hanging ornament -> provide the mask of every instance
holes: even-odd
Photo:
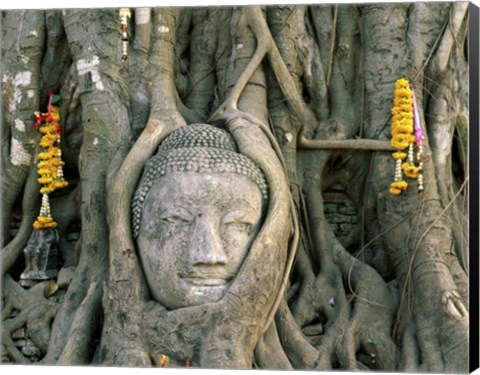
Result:
[[[64,163],[61,158],[61,150],[60,143],[61,127],[58,122],[60,119],[59,107],[53,104],[54,93],[50,91],[47,114],[35,113],[36,120],[34,126],[38,128],[43,135],[40,141],[40,145],[42,150],[38,155],[39,161],[37,165],[38,168],[37,172],[39,175],[38,181],[41,185],[40,192],[42,195],[42,203],[39,215],[33,225],[35,229],[50,228],[54,228],[58,225],[51,216],[48,194],[58,189],[68,186],[68,182],[64,180],[63,167]],[[58,96],[55,100],[59,100]]]
[[[416,157],[418,164],[418,192],[422,194],[424,189],[423,182],[423,146],[424,134],[420,123],[420,119],[418,111],[418,107],[414,90],[411,85],[413,104],[414,122],[416,145]]]
[[[392,123],[391,128],[392,136],[391,145],[398,150],[391,156],[396,160],[394,181],[390,186],[390,193],[397,195],[408,188],[408,183],[402,178],[402,168],[405,163],[401,162],[410,156],[410,144],[415,141],[413,133],[413,105],[411,91],[407,80],[403,79],[398,79],[395,84],[395,92],[394,105],[392,109]]]
[[[424,137],[419,121],[418,110],[416,105],[414,92],[412,87],[407,80],[402,78],[396,81],[395,85],[394,104],[392,111],[392,136],[391,145],[398,150],[392,155],[396,162],[394,181],[390,186],[390,193],[398,195],[407,189],[408,183],[403,178],[403,173],[407,177],[413,179],[418,179],[419,185],[419,192],[423,191],[423,177],[422,173],[423,157],[422,141]],[[416,160],[420,163],[416,166]]]
[[[128,58],[128,45],[129,41],[128,34],[128,19],[131,18],[131,13],[130,8],[120,8],[119,13],[120,25],[120,29],[122,33],[122,59],[125,60]]]
[[[36,112],[34,126],[43,134],[40,141],[41,150],[38,154],[37,172],[39,176],[38,181],[41,185],[40,192],[42,196],[40,212],[37,218],[33,224],[34,230],[24,251],[26,262],[26,269],[21,275],[22,286],[30,286],[39,280],[44,280],[57,276],[56,261],[58,237],[56,229],[57,224],[51,214],[49,194],[58,189],[68,186],[68,182],[64,180],[63,167],[64,163],[61,158],[60,138],[61,132],[59,107],[55,105],[60,101],[60,97],[49,90],[49,99],[47,113]]]

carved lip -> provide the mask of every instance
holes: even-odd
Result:
[[[223,279],[213,278],[209,278],[187,277],[183,277],[182,279],[195,286],[210,287],[214,287],[223,286],[227,284],[227,280]]]
[[[196,286],[211,287],[223,286],[227,284],[230,279],[228,275],[222,272],[192,272],[187,274],[181,274],[180,278],[191,284]]]

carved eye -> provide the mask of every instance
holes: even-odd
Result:
[[[224,226],[229,230],[241,232],[246,232],[250,233],[252,229],[254,221],[250,219],[248,213],[243,213],[238,211],[234,211],[224,216],[222,221]]]
[[[240,231],[246,232],[250,232],[252,227],[252,224],[244,222],[232,222],[228,223],[225,223],[225,224],[229,230]]]
[[[160,217],[161,221],[170,224],[184,225],[192,223],[194,219],[193,215],[187,210],[181,207],[176,207],[174,208],[165,210]]]

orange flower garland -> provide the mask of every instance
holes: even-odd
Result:
[[[415,136],[412,134],[414,129],[413,122],[413,104],[412,95],[407,79],[398,79],[395,84],[395,92],[394,105],[392,109],[392,138],[391,142],[392,146],[398,150],[391,156],[396,160],[395,177],[390,186],[390,193],[397,195],[408,188],[408,183],[402,179],[402,161],[410,154],[403,151],[408,148],[410,144],[415,141]]]
[[[58,122],[60,118],[59,107],[52,105],[52,101],[53,93],[50,93],[48,112],[45,114],[35,113],[36,121],[34,126],[39,126],[39,130],[43,135],[40,141],[40,145],[43,149],[38,155],[37,173],[39,174],[38,182],[42,185],[40,191],[42,198],[40,213],[33,225],[35,229],[55,228],[57,224],[51,216],[49,198],[49,194],[58,189],[68,186],[68,182],[64,180],[63,169],[64,162],[61,159],[60,138],[61,128]]]
[[[408,188],[408,183],[402,179],[402,171],[408,178],[419,179],[419,191],[423,191],[422,160],[422,156],[423,152],[421,142],[423,139],[423,133],[419,124],[414,92],[408,80],[402,78],[396,81],[395,86],[395,92],[394,105],[392,109],[392,136],[391,145],[398,150],[391,155],[396,160],[395,177],[390,186],[390,193],[397,195]],[[418,168],[415,164],[414,159],[414,145],[417,144],[418,149],[417,154],[417,158],[420,162]]]

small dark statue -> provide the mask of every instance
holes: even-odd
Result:
[[[57,245],[59,240],[59,236],[56,229],[49,228],[47,229],[38,229],[34,230],[24,250],[26,265],[26,269],[21,275],[21,285],[27,287],[32,285],[39,281],[50,279],[56,277],[58,273],[57,266],[57,253],[58,255]]]

